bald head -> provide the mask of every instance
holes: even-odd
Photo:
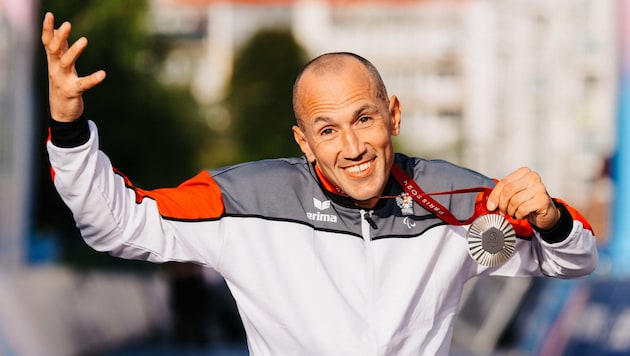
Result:
[[[388,100],[388,95],[383,81],[378,71],[374,65],[366,59],[353,53],[347,52],[335,52],[321,55],[312,60],[306,64],[298,75],[293,88],[293,108],[296,119],[300,126],[302,123],[301,115],[302,109],[302,95],[304,95],[302,88],[302,79],[308,76],[312,76],[316,78],[324,78],[325,76],[338,75],[348,68],[349,65],[360,63],[371,83],[371,88],[376,91],[375,95],[386,103]]]

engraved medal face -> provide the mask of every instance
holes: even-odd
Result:
[[[480,264],[485,266],[492,267],[500,265],[506,262],[514,253],[516,241],[516,235],[511,223],[501,215],[497,214],[487,214],[480,216],[473,221],[470,226],[467,233],[468,251],[471,257]]]

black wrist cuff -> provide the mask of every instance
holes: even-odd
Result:
[[[554,201],[555,205],[559,209],[560,213],[560,219],[552,228],[548,229],[541,229],[537,227],[532,225],[535,230],[539,232],[543,240],[548,243],[557,243],[562,241],[566,239],[569,235],[572,230],[573,226],[573,218],[567,208],[562,204]]]
[[[77,120],[70,122],[60,122],[50,118],[50,128],[51,142],[56,146],[62,148],[67,148],[76,147],[84,144],[90,139],[90,133],[87,118],[82,114]]]

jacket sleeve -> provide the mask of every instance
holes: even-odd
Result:
[[[561,212],[561,219],[555,227],[550,230],[542,230],[534,228],[537,243],[533,246],[539,249],[538,254],[541,258],[541,270],[544,275],[565,278],[570,278],[584,276],[593,272],[597,266],[598,260],[597,245],[593,230],[587,220],[575,209],[565,202],[559,199],[553,199]]]
[[[113,168],[107,156],[98,149],[98,133],[94,122],[85,121],[84,128],[52,127],[47,146],[54,185],[63,200],[72,212],[77,226],[87,244],[98,251],[106,251],[115,256],[130,259],[139,259],[153,262],[186,261],[212,266],[216,263],[223,239],[219,232],[220,218],[223,212],[223,206],[220,189],[208,172],[204,171],[175,188],[144,190],[133,186],[127,178]]]
[[[551,230],[543,230],[530,227],[531,237],[524,239],[518,237],[515,255],[505,264],[495,269],[482,270],[480,274],[491,275],[518,276],[545,276],[561,278],[575,278],[585,276],[593,272],[597,266],[598,260],[597,245],[593,230],[585,218],[575,209],[562,200],[553,198],[561,213],[561,219]]]

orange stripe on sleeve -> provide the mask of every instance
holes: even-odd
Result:
[[[145,190],[133,187],[128,179],[123,176],[125,183],[133,189],[136,193],[136,202],[141,203],[143,199],[147,197],[156,201],[160,213],[163,217],[168,218],[186,220],[191,220],[217,218],[223,214],[224,208],[220,188],[207,171],[203,171],[194,177],[186,181],[177,187],[173,188],[162,188],[154,190]]]
[[[580,221],[583,225],[585,229],[589,230],[594,233],[592,226],[589,223],[586,219],[578,210],[574,208],[564,201],[560,199],[556,198],[553,198],[553,200],[564,205],[567,209],[571,215],[574,220]]]

